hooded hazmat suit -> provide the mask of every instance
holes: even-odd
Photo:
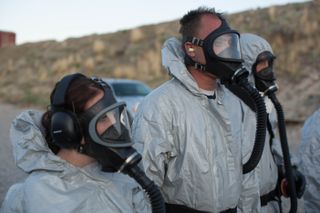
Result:
[[[18,116],[13,122],[11,127],[10,134],[15,159],[17,166],[30,174],[24,182],[18,183],[12,186],[8,191],[0,211],[1,213],[20,212],[32,213],[71,212],[120,212],[124,213],[133,212],[138,213],[151,211],[143,192],[136,182],[128,176],[118,173],[107,173],[101,172],[100,166],[96,163],[91,164],[81,168],[72,165],[51,152],[43,136],[43,129],[39,128],[42,113],[35,111],[25,111]]]
[[[277,184],[278,176],[278,170],[276,162],[282,161],[282,157],[280,145],[279,141],[269,137],[271,137],[270,133],[267,131],[265,143],[263,153],[260,161],[256,170],[259,175],[259,181],[260,195],[262,196],[267,194],[275,189]],[[249,77],[249,81],[254,85],[254,78],[252,72],[252,66],[255,62],[258,55],[265,51],[269,51],[273,53],[272,49],[268,42],[264,39],[258,36],[253,34],[246,33],[240,35],[240,43],[243,57],[244,61],[244,65],[250,73]],[[249,109],[247,112],[248,116],[245,117],[245,137],[249,143],[255,138],[255,132],[256,118],[253,111]],[[277,131],[277,118],[275,109],[271,100],[267,97],[264,98],[266,106],[268,116],[273,132],[276,133]],[[275,202],[269,202],[268,205],[263,206],[262,212],[278,212],[279,210],[278,204]]]
[[[243,125],[244,115],[240,100],[219,84],[216,89],[216,99],[210,99],[205,95],[201,93],[196,82],[187,69],[184,63],[184,54],[181,47],[181,42],[173,37],[165,42],[162,51],[162,57],[163,65],[173,78],[162,85],[149,94],[140,105],[133,123],[133,138],[136,147],[143,155],[142,163],[147,176],[153,180],[160,187],[166,203],[183,205],[198,210],[209,212],[217,212],[236,207],[241,193],[242,173],[242,159]],[[245,212],[258,212],[260,207],[258,187],[258,182],[249,182],[251,188],[245,191],[248,202],[240,208]]]
[[[320,109],[319,109],[311,115],[305,122],[302,131],[302,135],[301,142],[299,150],[299,155],[301,172],[305,175],[307,184],[305,192],[303,197],[304,201],[304,208],[305,212],[319,212],[320,208]]]

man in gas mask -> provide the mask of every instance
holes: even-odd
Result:
[[[133,138],[136,147],[143,155],[143,166],[146,173],[160,188],[165,199],[167,212],[235,212],[241,192],[242,178],[242,151],[241,147],[243,139],[241,135],[243,116],[240,100],[222,86],[219,80],[228,80],[232,74],[241,64],[241,58],[238,33],[230,28],[222,15],[209,8],[199,8],[189,12],[180,20],[181,28],[182,42],[172,38],[165,42],[162,51],[162,57],[163,65],[172,77],[172,79],[160,86],[144,99],[140,106],[133,123]],[[247,201],[240,209],[245,212],[260,211],[258,183],[253,173],[244,193],[246,193]]]
[[[245,60],[244,65],[250,73],[249,80],[260,92],[264,99],[266,106],[268,115],[267,124],[267,135],[262,156],[257,169],[259,177],[259,188],[260,188],[262,212],[280,212],[281,204],[280,196],[288,197],[289,191],[283,164],[284,164],[283,156],[280,144],[281,142],[275,136],[278,132],[278,127],[276,109],[267,94],[270,92],[274,93],[277,89],[275,82],[276,79],[273,70],[273,65],[276,58],[269,43],[261,37],[250,33],[241,34],[240,41],[243,59]],[[246,111],[244,130],[245,137],[247,142],[246,146],[250,146],[255,134],[255,126],[256,122],[255,117],[255,112],[251,109],[245,107]],[[298,170],[296,165],[294,165],[292,171],[294,178],[297,197],[301,199],[305,186],[305,178]]]

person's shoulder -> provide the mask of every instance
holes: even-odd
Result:
[[[24,196],[23,189],[24,183],[22,182],[18,183],[17,183],[11,186],[8,191],[2,204],[0,211],[1,213],[10,212],[19,212],[23,211],[22,203]]]
[[[30,203],[30,199],[27,198],[32,195],[37,197],[46,196],[47,192],[47,188],[42,186],[49,184],[48,183],[53,184],[52,185],[52,187],[55,187],[55,182],[51,180],[51,182],[49,181],[45,181],[41,180],[38,175],[32,175],[35,173],[32,173],[22,182],[17,183],[10,187],[8,191],[5,199],[6,205],[13,206],[17,206],[14,208],[22,208],[21,203],[25,201],[27,199]],[[44,182],[47,182],[45,185]]]
[[[35,129],[33,128],[40,129],[41,129],[41,120],[43,113],[43,112],[38,110],[34,110],[30,109],[31,110],[27,110],[23,111],[18,115],[16,117],[13,121],[12,124],[12,128],[18,131],[19,131],[26,132],[24,131],[31,129],[29,128]]]
[[[56,180],[58,180],[61,179],[56,175],[54,175],[49,172],[42,171],[38,172],[39,171],[34,171],[27,177],[24,184],[26,189],[25,190],[35,191],[49,185],[56,185],[60,182]]]
[[[320,121],[320,107],[318,110],[313,113],[310,117],[311,118],[317,120],[319,123]]]
[[[137,121],[141,119],[150,121],[154,122],[162,120],[171,120],[172,115],[175,114],[176,108],[177,110],[177,105],[181,104],[182,100],[181,99],[181,94],[177,90],[175,83],[171,80],[161,85],[146,96],[143,100],[139,105],[138,110],[136,114],[134,119]]]
[[[304,127],[308,129],[313,126],[316,126],[317,129],[320,124],[320,109],[319,109],[316,111],[311,115],[307,118],[304,124]]]
[[[172,80],[169,80],[160,85],[151,92],[148,96],[157,97],[166,97],[172,93],[172,90],[177,87],[176,82],[174,79],[170,79]]]
[[[177,86],[175,81],[171,80],[170,80],[166,82],[160,85],[160,86],[156,88],[144,98],[143,103],[144,105],[156,107],[159,106],[170,105],[171,103],[176,101],[177,93]]]
[[[41,118],[43,114],[43,111],[35,109],[27,109],[22,111],[21,111],[19,115],[15,118],[18,119],[20,119],[30,121],[42,119]]]
[[[320,141],[320,138],[317,136],[320,135],[320,127],[319,129],[320,121],[320,110],[317,110],[310,116],[306,119],[303,125],[302,130],[302,141],[304,141],[304,143],[312,143],[307,141],[311,141],[311,138],[313,138],[313,141]]]
[[[133,188],[137,186],[138,186],[138,184],[135,180],[131,178],[127,175],[120,173],[112,173],[104,172],[103,175],[107,180],[108,184],[110,184],[112,183],[116,185],[122,186],[126,185],[131,187]]]

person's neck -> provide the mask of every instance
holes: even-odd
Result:
[[[58,153],[57,154],[59,157],[65,160],[71,164],[78,167],[83,167],[92,163],[96,160],[92,158],[91,157],[84,154],[78,152],[77,150],[73,149],[60,149]]]
[[[211,90],[215,90],[216,88],[216,77],[213,75],[209,73],[206,73],[203,71],[198,70],[193,67],[189,67],[188,69],[191,74],[197,83],[199,88],[210,91]]]

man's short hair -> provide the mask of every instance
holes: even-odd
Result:
[[[186,14],[180,19],[180,28],[179,32],[182,36],[182,41],[183,43],[186,42],[186,38],[188,37],[192,37],[196,35],[199,25],[201,17],[204,15],[208,14],[219,18],[222,19],[223,17],[222,13],[220,13],[216,12],[214,8],[202,7],[197,8],[199,9],[192,10],[190,11]]]

